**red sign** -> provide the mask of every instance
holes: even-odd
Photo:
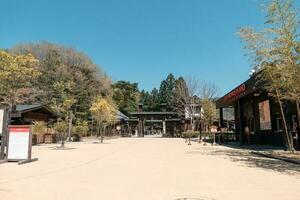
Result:
[[[29,127],[22,127],[18,128],[13,127],[9,128],[10,133],[11,132],[23,133],[27,133],[31,130],[30,129]]]
[[[243,84],[241,85],[232,91],[223,98],[225,99],[223,100],[228,101],[240,95],[246,91],[246,86],[247,85]]]

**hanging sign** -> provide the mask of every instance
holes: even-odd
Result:
[[[26,125],[12,125],[14,126],[9,126],[8,131],[8,141],[7,160],[9,161],[31,160],[32,137],[32,135],[30,126]]]

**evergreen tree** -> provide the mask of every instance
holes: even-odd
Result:
[[[117,105],[119,110],[125,114],[126,115],[127,115],[131,112],[136,110],[138,106],[138,96],[139,98],[138,84],[136,83],[132,83],[125,81],[119,81],[112,85],[113,91],[113,99]]]
[[[162,81],[160,86],[159,93],[158,98],[159,96],[159,110],[163,110],[164,107],[167,111],[171,111],[173,110],[172,101],[173,94],[175,86],[175,79],[173,74],[169,74],[166,79]]]

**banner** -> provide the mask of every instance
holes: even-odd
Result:
[[[263,130],[270,130],[272,129],[271,124],[271,120],[270,107],[269,100],[265,100],[267,101],[260,102],[259,104],[259,108],[260,124],[260,129]]]

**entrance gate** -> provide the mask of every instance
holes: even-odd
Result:
[[[169,136],[173,137],[176,133],[181,131],[182,123],[181,119],[179,118],[178,117],[177,113],[173,112],[145,112],[141,111],[139,112],[134,112],[130,113],[131,117],[129,121],[129,125],[131,130],[134,129],[135,133],[136,131],[138,137],[144,137],[146,133],[147,134],[159,133],[160,132],[163,137],[168,136]]]

